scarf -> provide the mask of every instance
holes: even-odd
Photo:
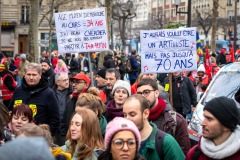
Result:
[[[154,120],[158,118],[165,109],[166,107],[166,103],[163,99],[159,98],[158,97],[158,102],[157,106],[150,110],[149,120]]]
[[[79,95],[80,94],[72,93],[72,97],[78,99]]]
[[[116,108],[115,101],[113,100],[111,100],[107,106],[106,109],[107,107],[107,114],[111,117],[113,118],[118,117],[123,117],[123,108]]]
[[[207,156],[213,159],[223,159],[233,155],[234,154],[240,149],[240,127],[239,124],[235,130],[225,142],[221,144],[216,146],[213,142],[213,141],[207,139],[203,137],[201,139],[200,144],[202,152]]]

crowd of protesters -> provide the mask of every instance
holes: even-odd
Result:
[[[144,74],[140,72],[141,62],[137,51],[132,51],[130,55],[118,54],[110,50],[104,54],[104,62],[100,66],[100,54],[91,53],[89,60],[86,52],[75,54],[67,53],[63,55],[54,50],[51,54],[42,52],[40,64],[31,62],[25,54],[16,55],[12,60],[6,54],[1,57],[0,69],[2,98],[0,113],[0,160],[19,158],[17,159],[41,159],[92,160],[96,159],[105,160],[119,160],[124,159],[133,160],[169,160],[198,159],[202,160],[215,159],[228,159],[235,160],[240,159],[240,130],[239,121],[240,114],[235,103],[240,103],[240,88],[235,96],[235,101],[225,97],[213,98],[204,108],[203,135],[196,146],[191,146],[188,134],[188,119],[197,104],[197,93],[205,91],[212,78],[206,72],[204,65],[200,65],[197,71],[187,72],[176,72],[172,74],[173,105],[170,104],[169,95],[169,80],[167,74]],[[227,63],[224,49],[215,60],[212,53],[212,76],[219,70],[220,65]],[[94,76],[91,81],[90,75]],[[131,66],[129,70],[128,61]]]

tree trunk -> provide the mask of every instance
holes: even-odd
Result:
[[[29,53],[31,57],[34,62],[39,62],[39,55],[38,38],[38,18],[39,12],[38,14],[39,6],[38,0],[30,0],[31,11],[31,15],[29,27]]]
[[[49,46],[48,50],[49,54],[49,58],[51,58],[52,46],[52,34],[53,26],[52,21],[53,23],[53,18],[54,14],[53,16],[54,12],[53,14],[54,8],[54,1],[56,0],[51,0],[51,8],[52,12],[50,12],[49,19]]]
[[[211,51],[214,52],[216,51],[216,36],[217,28],[217,24],[218,10],[219,4],[218,0],[213,0],[212,16],[212,30],[211,45]]]

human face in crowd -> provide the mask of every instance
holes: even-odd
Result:
[[[84,80],[80,80],[74,79],[72,82],[72,89],[73,93],[78,94],[80,94],[83,90],[87,88],[88,86]]]
[[[153,108],[157,105],[158,101],[157,103],[157,99],[159,95],[159,91],[158,90],[154,90],[150,85],[144,85],[142,86],[137,88],[137,94],[141,94],[142,95],[148,100],[150,104],[150,108],[152,109]]]
[[[43,73],[49,70],[50,68],[50,66],[45,62],[43,62],[41,63],[42,67],[42,71]]]
[[[199,77],[203,77],[205,73],[203,72],[199,72],[197,74]]]
[[[81,136],[81,128],[82,122],[83,120],[81,115],[80,117],[80,115],[76,113],[73,117],[71,121],[70,130],[71,139],[74,140],[79,140]]]
[[[202,133],[203,137],[209,139],[213,141],[216,141],[222,137],[226,129],[227,128],[223,126],[211,113],[206,110],[204,110],[204,119],[201,124],[202,126]]]
[[[114,96],[113,97],[116,104],[123,105],[126,100],[128,96],[128,93],[126,89],[121,88],[117,88],[114,93]]]
[[[105,78],[106,80],[107,85],[106,83],[107,89],[112,90],[112,89],[114,85],[117,80],[115,76],[115,73],[112,73],[106,72]]]
[[[181,72],[173,72],[173,76],[175,76],[175,77],[180,75]]]
[[[106,80],[98,75],[96,75],[97,86],[99,87],[103,87],[106,86],[107,82]]]
[[[28,123],[29,123],[29,121],[28,117],[27,117],[22,114],[18,115],[20,114],[14,114],[11,121],[12,129],[15,135],[16,134],[17,134],[22,126]]]
[[[25,76],[26,83],[30,86],[37,86],[35,85],[39,84],[41,78],[41,74],[36,70],[38,69],[27,69],[24,78]]]
[[[120,131],[115,134],[112,140],[111,146],[111,150],[112,158],[114,160],[130,160],[134,159],[136,152],[137,143],[134,135],[131,131],[125,130],[124,131]]]
[[[59,79],[60,80],[56,81],[58,91],[59,90],[63,90],[69,88],[69,79],[67,75],[61,75],[60,74]]]
[[[123,106],[123,110],[124,118],[125,118],[132,121],[137,127],[140,132],[144,127],[144,118],[146,119],[147,117],[145,116],[147,116],[145,112],[146,110],[142,112],[141,109],[141,107],[139,101],[135,99],[131,99],[133,100],[126,101]]]
[[[143,80],[145,77],[145,79],[149,78],[153,80],[155,80],[155,74],[143,74],[143,78],[142,76]]]

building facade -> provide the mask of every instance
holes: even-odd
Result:
[[[23,0],[0,0],[0,8],[1,40],[1,52],[8,53],[11,57],[16,53],[28,53],[29,49],[28,48],[29,44],[28,37],[29,32],[30,8],[29,1]],[[40,23],[43,16],[49,17],[49,14],[45,14],[50,11],[53,12],[71,11],[73,10],[94,8],[98,7],[97,1],[93,0],[87,0],[89,1],[81,0],[74,0],[68,3],[65,3],[61,0],[55,1],[55,5],[60,7],[51,7],[51,0],[45,0],[39,8],[39,15],[38,19]],[[39,38],[39,51],[48,50],[49,28],[50,25],[54,25],[55,23],[49,24],[45,17],[39,26],[38,36]],[[52,40],[53,46],[52,44],[52,49],[57,49],[57,43],[55,30],[55,26],[53,26]],[[50,8],[54,8],[53,10]]]

